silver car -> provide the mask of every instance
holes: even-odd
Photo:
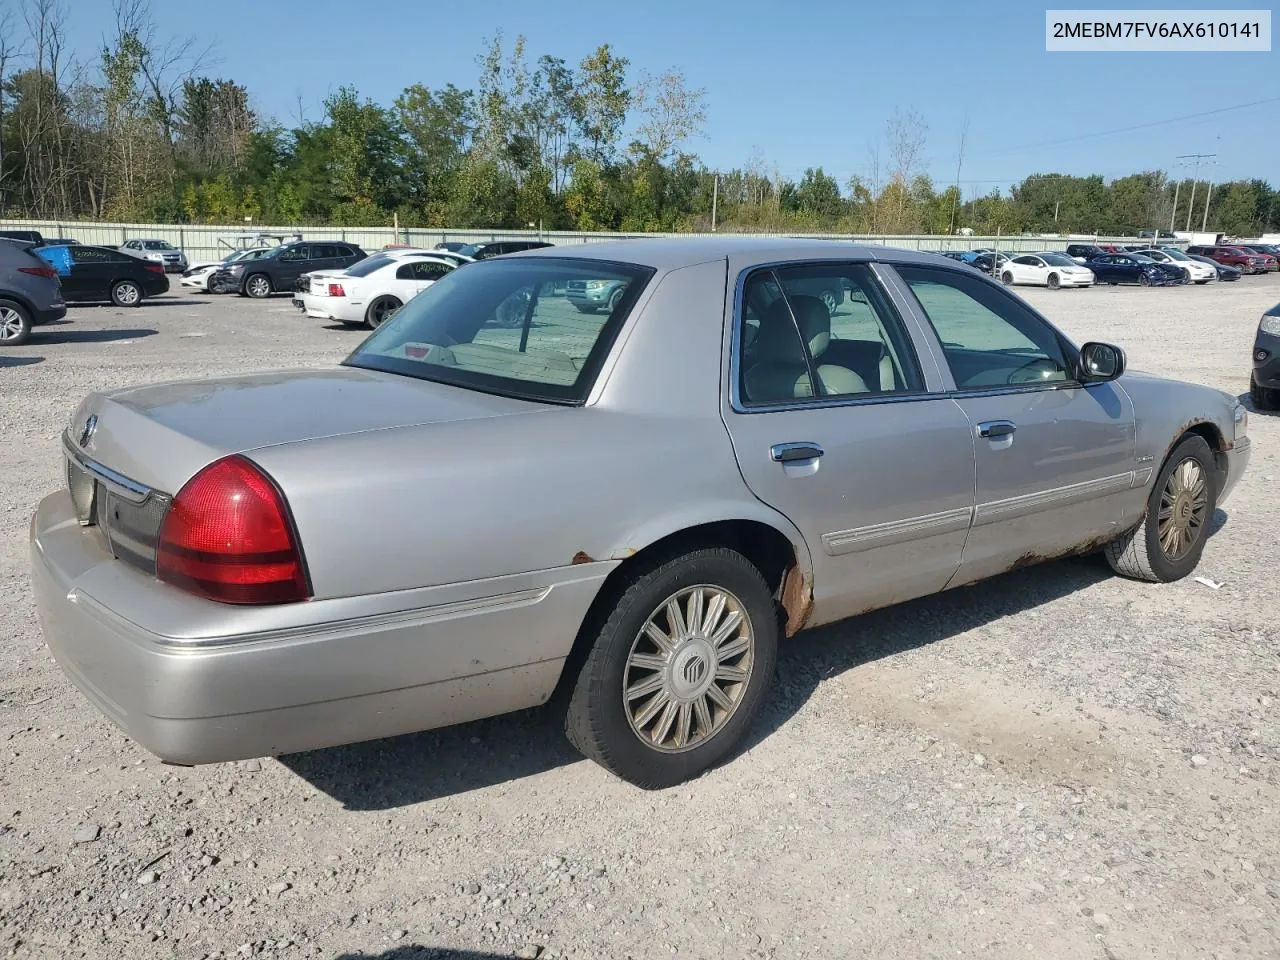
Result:
[[[42,501],[31,525],[33,580],[47,641],[66,674],[111,718],[160,758],[186,764],[275,755],[431,728],[543,704],[561,684],[567,696],[566,734],[584,754],[645,788],[675,784],[726,758],[740,742],[766,698],[782,636],[1054,557],[1101,550],[1121,574],[1148,581],[1176,581],[1196,567],[1216,508],[1231,493],[1250,457],[1245,408],[1221,391],[1125,371],[1123,350],[1103,343],[1073,344],[1017,296],[969,268],[939,256],[822,241],[710,238],[614,242],[480,261],[439,280],[335,367],[162,384],[89,395],[61,438],[68,484]],[[616,282],[626,292],[608,312],[581,314],[563,292],[580,280]],[[834,316],[813,289],[847,290]]]

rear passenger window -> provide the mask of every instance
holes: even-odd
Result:
[[[786,403],[825,397],[862,397],[922,391],[924,382],[904,327],[865,264],[820,264],[757,271],[746,281],[739,333],[739,394],[747,405]]]

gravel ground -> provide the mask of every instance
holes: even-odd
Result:
[[[110,725],[65,680],[43,646],[27,582],[26,523],[39,497],[61,482],[56,437],[86,390],[162,379],[340,360],[361,334],[301,319],[283,298],[265,302],[174,295],[133,310],[75,307],[70,324],[42,329],[30,345],[0,354],[0,585],[6,597],[0,627],[0,951],[18,957],[642,957],[757,958],[828,957],[1223,958],[1280,956],[1280,632],[1275,561],[1280,417],[1253,415],[1254,460],[1206,551],[1200,573],[1224,585],[1144,585],[1118,579],[1092,558],[1054,563],[803,635],[783,649],[772,704],[743,756],[693,783],[663,792],[641,793],[577,757],[560,737],[557,716],[544,709],[426,734],[278,759],[184,770],[159,764]],[[1132,366],[1246,394],[1250,339],[1262,311],[1280,300],[1280,275],[1200,288],[1023,291],[1076,339],[1111,339],[1127,347]]]

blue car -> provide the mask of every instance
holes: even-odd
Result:
[[[1094,272],[1097,282],[1115,285],[1122,283],[1134,283],[1145,286],[1160,286],[1181,284],[1186,279],[1181,270],[1134,253],[1100,255],[1088,260],[1086,265]]]

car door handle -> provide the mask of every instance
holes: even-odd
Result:
[[[995,439],[1011,436],[1016,430],[1016,424],[1007,420],[994,420],[978,423],[978,429],[979,435],[984,438]]]
[[[774,462],[784,463],[817,459],[824,455],[824,451],[820,445],[812,442],[775,443],[770,449],[770,455]]]

